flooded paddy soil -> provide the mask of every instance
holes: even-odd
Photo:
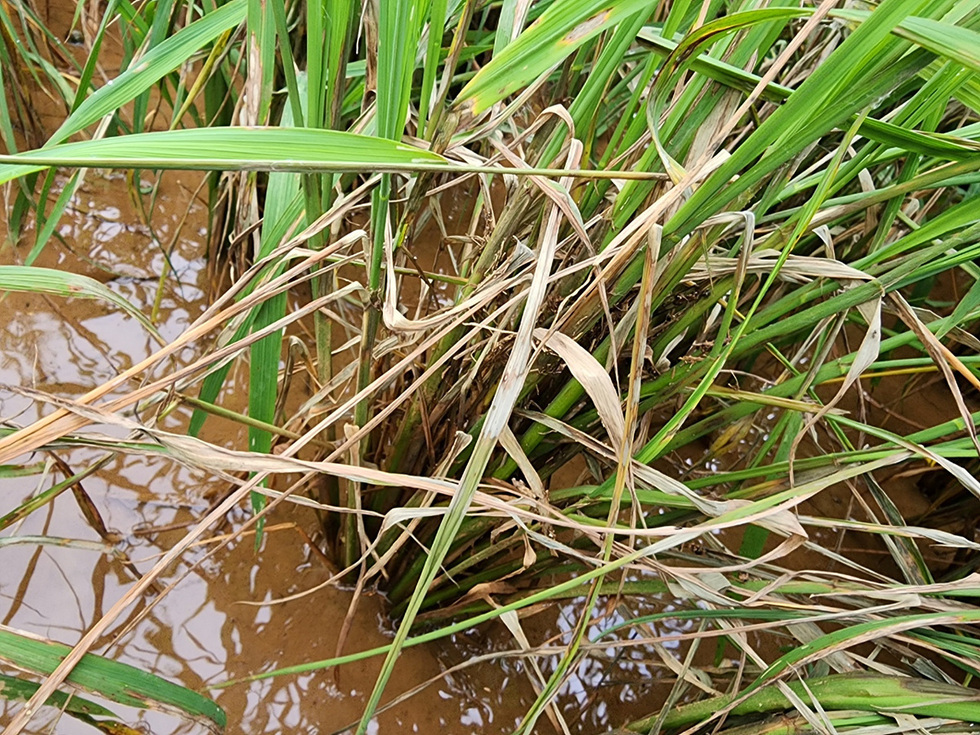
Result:
[[[335,656],[337,636],[351,603],[351,592],[337,587],[318,588],[333,571],[310,542],[318,521],[309,509],[286,505],[271,516],[263,546],[257,553],[248,534],[206,559],[210,543],[198,547],[160,583],[177,585],[147,611],[145,599],[100,644],[96,651],[212,695],[228,714],[231,733],[327,733],[341,731],[357,720],[380,667],[380,658],[326,670],[216,688],[212,687],[276,668]],[[97,550],[16,544],[0,548],[0,623],[69,644],[77,641],[159,556],[228,489],[222,482],[159,459],[119,456],[81,484],[109,530],[113,550],[132,565]],[[92,276],[147,314],[154,306],[167,243],[172,274],[164,283],[156,324],[165,339],[174,339],[206,306],[206,204],[197,197],[196,176],[166,174],[158,183],[150,228],[140,222],[122,174],[90,171],[37,264]],[[17,391],[21,386],[62,397],[77,396],[151,353],[156,345],[137,322],[96,301],[7,293],[0,332],[0,418],[23,425],[39,417],[38,403]],[[378,717],[375,732],[510,732],[535,697],[517,644],[502,624],[457,635],[450,641],[405,650],[387,694],[394,697],[430,683]],[[573,732],[600,732],[658,708],[674,681],[652,644],[594,654],[582,661],[558,700]],[[97,543],[106,541],[85,519],[73,495],[67,493],[2,534],[7,543],[18,536],[43,535]],[[393,635],[383,596],[369,593],[360,599],[344,653],[386,644]],[[581,602],[537,610],[522,623],[533,643],[560,643],[576,628]],[[924,382],[911,397],[894,396],[893,408],[933,424],[953,414],[939,385]],[[884,558],[884,547],[874,538],[821,530],[813,540],[876,565]],[[160,713],[113,707],[131,727],[156,735],[201,732],[201,728]],[[8,511],[53,482],[49,473],[4,480],[0,514]],[[913,475],[885,478],[908,512],[928,506]],[[92,729],[48,709],[32,723],[32,732],[85,733]],[[671,601],[653,599],[604,610],[593,631],[628,615],[664,609]],[[818,515],[844,517],[853,498],[843,489],[819,495],[810,511]],[[205,439],[228,446],[242,439],[239,426],[212,417],[204,428]],[[711,468],[696,451],[672,458],[677,476]],[[691,632],[694,622],[671,621],[633,634],[652,637]],[[3,246],[0,263],[21,262],[32,238]],[[99,459],[94,451],[78,450],[64,455],[71,472]],[[245,522],[248,512],[241,508],[213,532],[218,541]],[[828,563],[801,550],[796,562],[820,569]],[[714,644],[704,647],[704,666],[736,665],[716,660]],[[178,430],[186,426],[187,413],[175,412],[164,425]],[[234,400],[244,376],[233,374],[224,401]],[[574,472],[562,472],[555,483],[574,483]],[[772,649],[774,641],[755,638],[759,650]],[[539,732],[555,732],[547,718],[540,719]],[[666,641],[667,648],[684,657],[678,641]],[[289,603],[275,600],[317,588]],[[46,468],[60,480],[59,467]],[[723,539],[732,550],[737,539]]]
[[[333,572],[309,538],[317,534],[317,519],[310,509],[287,505],[273,512],[261,550],[254,551],[254,536],[245,535],[206,559],[211,542],[197,547],[159,585],[177,584],[147,611],[148,598],[131,610],[94,651],[212,695],[228,714],[231,733],[331,733],[356,722],[382,662],[380,658],[327,670],[212,689],[215,685],[281,667],[335,656],[338,634],[351,603],[351,592],[331,586],[282,604],[276,600],[319,587]],[[67,493],[4,532],[0,576],[0,624],[69,644],[78,640],[164,552],[229,489],[223,482],[161,459],[119,455],[80,484],[109,531],[105,538],[86,521],[73,494]],[[157,180],[144,173],[146,187],[157,185],[149,227],[136,212],[124,174],[89,171],[36,265],[76,272],[95,278],[148,315],[157,301],[157,327],[165,340],[175,339],[207,305],[206,204],[199,198],[197,176],[168,174]],[[81,395],[152,353],[157,346],[139,323],[99,301],[12,293],[3,296],[0,336],[0,419],[23,427],[47,411],[21,387],[64,398]],[[511,732],[535,696],[516,644],[502,624],[459,635],[454,640],[405,650],[387,693],[392,697],[428,685],[378,716],[376,732]],[[660,665],[613,652],[605,659],[593,657],[580,665],[558,700],[574,732],[597,732],[653,710],[671,686]],[[47,487],[101,458],[93,449],[64,452],[65,466],[47,465],[37,475],[4,479],[0,515]],[[360,598],[344,653],[385,645],[393,633],[382,596],[369,593]],[[531,641],[559,642],[575,628],[580,604],[540,610],[522,622]],[[155,735],[198,732],[202,729],[158,712],[139,712],[112,705],[127,724]],[[84,733],[93,729],[47,709],[32,722],[32,732]],[[230,446],[242,440],[240,426],[210,417],[201,438]],[[0,264],[21,263],[34,238],[30,230],[18,245],[4,238]],[[82,542],[65,547],[12,543],[17,537],[42,535]],[[248,511],[240,509],[212,534],[219,541],[247,521]],[[243,394],[244,373],[232,376],[221,401],[234,407],[236,394]],[[164,420],[164,428],[184,430],[189,413],[178,410]],[[172,270],[158,299],[159,276],[168,258]],[[8,719],[17,705],[0,705],[0,723]],[[551,733],[554,727],[543,717],[538,729]],[[194,350],[187,349],[180,362],[191,361]],[[491,652],[501,653],[499,661],[486,661]]]
[[[237,510],[159,583],[176,585],[149,608],[149,597],[133,608],[94,650],[211,695],[228,714],[229,733],[328,733],[342,731],[358,719],[382,661],[378,658],[333,669],[215,688],[219,685],[281,667],[335,656],[339,633],[351,604],[350,590],[320,586],[334,571],[312,543],[319,521],[309,509],[285,505],[272,513],[260,551],[246,534],[211,556],[208,550],[247,521],[247,510]],[[110,533],[105,537],[87,521],[71,492],[0,534],[0,624],[70,644],[76,642],[184,532],[229,490],[223,482],[160,459],[120,455],[81,484]],[[156,311],[156,325],[164,339],[173,340],[205,309],[210,289],[206,242],[207,206],[197,193],[201,178],[190,174],[144,175],[146,185],[159,185],[154,197],[142,199],[152,210],[148,225],[137,211],[124,174],[90,171],[37,264],[89,275],[147,314]],[[62,300],[37,295],[5,294],[0,309],[0,420],[25,426],[45,411],[23,388],[68,398],[84,393],[152,353],[157,347],[141,326],[115,309],[93,300]],[[379,715],[374,732],[510,733],[536,696],[519,645],[501,623],[454,636],[450,641],[405,649],[386,696],[413,694]],[[695,622],[669,621],[628,634],[649,643],[594,652],[579,664],[557,700],[572,732],[598,733],[659,708],[675,678],[663,660],[664,650],[683,660],[685,646],[670,637],[696,630]],[[0,515],[64,477],[100,459],[93,450],[63,453],[66,467],[44,464],[34,476],[3,479]],[[887,386],[874,389],[879,403],[930,426],[956,414],[943,385],[923,382],[910,394],[887,396]],[[387,644],[393,632],[383,597],[370,591],[361,598],[343,651],[348,653]],[[567,641],[578,623],[581,601],[531,611],[521,622],[533,645]],[[819,529],[812,540],[875,567],[888,559],[879,538]],[[928,512],[936,501],[920,491],[920,475],[907,472],[880,475],[908,517]],[[160,713],[111,706],[129,726],[154,735],[198,733],[204,729]],[[671,609],[672,599],[625,600],[602,607],[590,633],[637,614]],[[800,510],[828,517],[846,517],[855,499],[849,488],[834,488]],[[30,724],[32,733],[92,733],[91,728],[47,709]],[[717,470],[705,449],[670,458],[676,476]],[[241,445],[240,426],[211,417],[202,437],[217,444]],[[14,245],[1,230],[0,264],[23,263],[34,235]],[[735,670],[739,662],[724,658],[713,642],[699,650],[698,666]],[[14,543],[18,537],[43,535],[85,543],[62,547]],[[234,407],[234,395],[245,393],[245,373],[233,374],[221,402]],[[824,569],[833,563],[801,550],[793,557],[797,566]],[[752,644],[773,659],[781,642],[753,635]],[[189,415],[179,410],[166,419],[163,427],[180,431]],[[172,270],[158,299],[158,282],[168,260]],[[537,727],[542,734],[557,731],[545,716]],[[18,707],[0,704],[0,724]],[[556,479],[556,488],[576,480],[567,472]],[[541,658],[545,676],[556,659]],[[192,361],[195,349],[187,349],[179,361]],[[289,603],[277,600],[315,589]],[[719,540],[736,551],[738,538]]]

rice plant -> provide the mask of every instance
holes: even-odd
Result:
[[[949,502],[970,518],[977,510],[980,279],[978,221],[980,18],[973,0],[883,0],[879,2],[556,0],[552,2],[235,0],[221,5],[109,3],[79,75],[52,74],[47,55],[22,50],[18,65],[3,64],[5,90],[53,79],[68,113],[46,143],[18,153],[11,123],[21,92],[6,106],[0,182],[10,183],[14,227],[32,212],[40,224],[25,265],[0,268],[0,287],[106,298],[94,285],[29,267],[61,213],[44,207],[55,169],[208,170],[215,253],[237,264],[232,284],[181,337],[83,397],[59,402],[37,423],[0,428],[0,466],[26,464],[33,452],[97,445],[83,430],[96,424],[123,427],[133,440],[98,449],[160,456],[213,473],[247,473],[231,493],[129,590],[132,601],[231,509],[250,499],[258,540],[269,509],[300,496],[322,510],[325,546],[341,568],[335,582],[385,591],[397,629],[390,646],[260,674],[287,675],[383,654],[386,663],[355,732],[366,733],[401,650],[497,619],[517,629],[524,609],[579,598],[577,625],[557,653],[522,647],[537,698],[517,730],[572,729],[556,699],[578,665],[609,650],[681,641],[683,654],[659,649],[675,682],[660,712],[626,725],[635,732],[680,732],[703,724],[729,732],[942,729],[980,721],[980,701],[971,686],[979,657],[975,524],[950,524],[939,512]],[[197,438],[209,414],[220,411],[221,386],[235,361],[248,361],[248,445],[228,450]],[[21,733],[36,705],[57,692],[72,670],[119,613],[110,612],[51,670],[6,732]],[[283,366],[285,328],[309,325],[306,401],[287,416],[279,409],[296,369]],[[882,396],[922,391],[926,381],[948,411],[927,425],[884,404]],[[911,472],[930,477],[933,507],[912,519],[889,488]],[[120,33],[126,53],[111,84],[93,81],[104,34]],[[186,436],[161,430],[156,418],[180,407],[193,413]],[[840,546],[847,533],[881,552],[876,565]],[[691,633],[663,635],[655,626],[665,618],[693,621]],[[191,364],[174,364],[183,346],[205,344],[212,349]],[[717,666],[703,667],[694,654],[705,641],[718,648]],[[269,478],[298,472],[304,479],[283,492]],[[1,21],[8,38],[23,38],[27,27]],[[652,600],[671,600],[671,610],[641,612]],[[789,644],[759,651],[757,635]]]

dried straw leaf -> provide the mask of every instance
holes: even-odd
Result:
[[[621,446],[625,433],[625,421],[619,394],[615,388],[610,377],[603,367],[588,351],[562,332],[551,332],[542,328],[538,328],[534,330],[534,337],[561,358],[592,400],[601,421],[609,436],[612,446],[617,447]]]
[[[509,427],[505,427],[500,436],[500,444],[519,467],[534,497],[538,499],[545,498],[546,492],[543,483],[532,463],[525,453],[518,440]]]
[[[939,340],[922,322],[916,315],[912,308],[899,292],[893,292],[888,295],[897,306],[900,318],[917,336],[942,373],[972,441],[980,454],[980,440],[970,411],[953,374],[954,370],[964,377],[975,389],[980,390],[980,381],[962,362],[958,357],[942,344]]]
[[[830,278],[840,280],[872,280],[871,276],[864,272],[837,260],[806,256],[789,255],[779,272],[779,277],[783,280],[796,283],[803,283],[816,278]],[[696,281],[714,279],[735,273],[740,259],[712,254],[696,262],[687,277]],[[767,248],[756,251],[747,259],[747,273],[768,274],[773,270],[780,256],[779,251]]]

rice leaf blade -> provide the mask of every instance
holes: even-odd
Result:
[[[195,692],[129,665],[87,653],[68,677],[69,683],[123,705],[141,708],[160,708],[181,713],[195,720],[206,720],[222,729],[226,723],[226,713],[211,700]],[[2,625],[0,629],[0,658],[18,668],[42,676],[48,676],[71,650],[69,646],[33,637]]]

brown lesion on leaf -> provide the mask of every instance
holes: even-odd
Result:
[[[606,23],[613,10],[608,8],[607,10],[592,17],[572,29],[564,38],[559,41],[559,44],[573,44],[578,42]]]

